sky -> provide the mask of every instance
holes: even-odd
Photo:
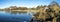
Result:
[[[12,6],[22,7],[26,7],[30,8],[35,7],[39,5],[49,5],[53,0],[0,0],[0,8],[6,8]],[[60,0],[54,0],[55,1],[60,4]]]

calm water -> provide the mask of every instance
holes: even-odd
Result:
[[[10,12],[0,11],[0,22],[29,22],[31,20],[32,16],[30,16],[34,13],[30,12],[22,12],[24,13],[18,12]]]

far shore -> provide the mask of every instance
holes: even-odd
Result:
[[[13,11],[18,11],[29,12],[39,12],[39,10],[10,10]]]

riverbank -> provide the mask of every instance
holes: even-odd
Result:
[[[13,11],[18,11],[29,12],[39,12],[39,10],[10,10]]]

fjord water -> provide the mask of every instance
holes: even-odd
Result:
[[[25,13],[17,12],[10,12],[0,11],[0,22],[29,22],[31,20],[32,16],[30,16],[34,14],[31,12],[23,12]]]

